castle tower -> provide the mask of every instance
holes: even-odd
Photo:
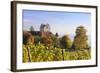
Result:
[[[48,24],[41,24],[40,29],[41,32],[50,32],[50,25]]]

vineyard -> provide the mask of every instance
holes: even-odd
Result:
[[[24,63],[29,62],[43,62],[52,61],[56,61],[71,60],[87,60],[91,58],[90,51],[89,49],[73,50],[75,51],[70,50],[72,51],[68,50],[59,48],[53,46],[47,47],[49,46],[44,46],[44,44],[39,44],[41,43],[34,45],[23,45],[23,61]]]
[[[42,35],[39,35],[39,31],[38,33],[33,31],[27,32],[29,31],[25,32],[24,30],[23,35],[23,60],[24,64],[26,62],[40,62],[55,61],[73,60],[86,60],[91,59],[91,46],[89,46],[88,42],[87,44],[88,36],[86,34],[86,29],[82,26],[78,26],[80,27],[77,27],[75,34],[76,32],[76,34],[73,40],[73,42],[68,35],[64,35],[61,37],[59,37],[58,33],[54,34],[53,34],[49,32],[41,32]]]

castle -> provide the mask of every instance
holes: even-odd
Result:
[[[40,27],[40,31],[31,30],[30,33],[35,36],[45,36],[46,35],[47,36],[52,34],[50,31],[50,25],[48,24],[41,24]],[[34,29],[34,28],[33,27],[33,29]]]
[[[41,24],[40,29],[41,32],[50,32],[50,25],[48,24]]]

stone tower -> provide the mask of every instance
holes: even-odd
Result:
[[[50,25],[48,24],[41,24],[40,29],[41,32],[50,32]]]

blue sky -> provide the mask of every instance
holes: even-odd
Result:
[[[51,32],[55,34],[56,32],[61,35],[66,34],[71,35],[75,35],[75,31],[78,26],[83,25],[87,30],[87,35],[90,35],[91,19],[91,14],[89,13],[84,13],[80,12],[82,13],[76,12],[62,12],[58,11],[60,12],[50,11],[41,11],[27,10],[23,10],[23,30],[29,30],[30,26],[33,26],[36,31],[38,31],[40,27],[40,25],[43,23],[44,24],[48,23],[50,25],[51,31]]]

